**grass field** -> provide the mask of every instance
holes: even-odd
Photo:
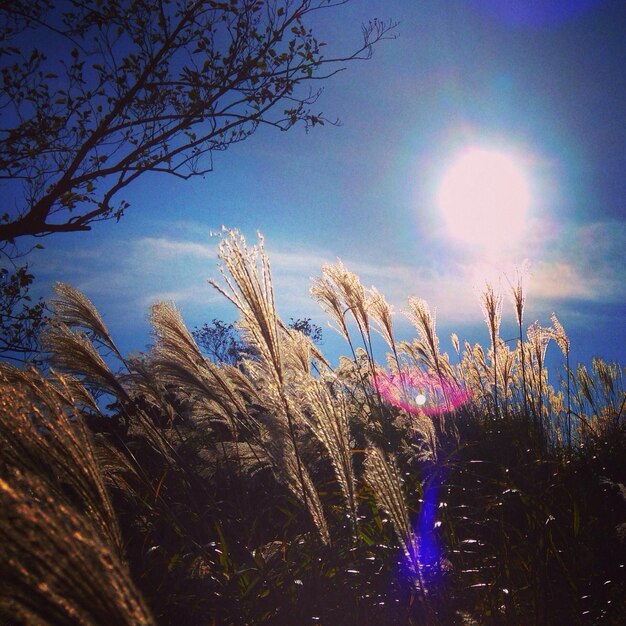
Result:
[[[568,336],[555,316],[549,326],[525,325],[523,276],[515,278],[509,291],[519,328],[518,345],[510,346],[498,336],[504,298],[488,285],[481,297],[490,345],[463,345],[453,336],[453,357],[440,351],[434,316],[425,301],[411,297],[406,312],[417,333],[412,341],[395,341],[392,312],[381,293],[366,288],[342,265],[325,266],[310,290],[346,341],[346,355],[333,368],[310,337],[285,325],[276,314],[269,261],[261,242],[251,249],[236,231],[224,232],[220,247],[222,281],[214,286],[240,310],[239,328],[246,350],[234,365],[209,359],[199,348],[174,304],[155,304],[151,313],[154,341],[150,354],[122,356],[92,303],[69,285],[58,285],[53,318],[44,338],[50,366],[45,373],[0,364],[0,497],[0,618],[4,624],[348,625],[489,624],[623,624],[626,613],[626,438],[622,366],[597,360],[588,366],[570,367]],[[563,352],[561,388],[549,385],[544,361],[547,348]],[[377,331],[389,346],[386,362],[376,362],[370,339]]]

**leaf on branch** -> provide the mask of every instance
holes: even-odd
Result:
[[[112,197],[146,171],[163,171],[179,176],[184,168],[193,176],[209,171],[199,159],[251,136],[262,123],[286,130],[301,121],[306,126],[325,125],[321,115],[309,116],[310,96],[296,90],[315,77],[320,67],[369,57],[372,45],[386,38],[392,26],[376,22],[365,28],[363,46],[345,59],[322,59],[313,31],[304,26],[306,16],[323,7],[332,9],[336,3],[283,2],[277,3],[254,2],[231,0],[227,2],[101,3],[66,3],[62,8],[50,2],[45,19],[72,25],[72,48],[54,39],[54,30],[41,40],[51,58],[36,49],[28,56],[15,55],[1,70],[5,105],[0,111],[5,131],[0,141],[0,160],[9,176],[25,181],[25,192],[18,206],[0,221],[0,242],[11,242],[22,236],[50,234],[50,215],[54,215],[54,231],[88,229],[90,223],[111,218],[120,219],[127,204],[112,212]],[[29,24],[24,33],[39,43],[39,21]],[[66,75],[58,76],[53,70],[62,65]],[[82,50],[88,50],[87,61],[81,60]],[[293,106],[280,115],[285,103]],[[52,88],[45,80],[55,81]]]

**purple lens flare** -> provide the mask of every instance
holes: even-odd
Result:
[[[460,408],[471,399],[471,393],[455,381],[424,372],[416,367],[402,372],[377,374],[374,378],[375,387],[383,399],[392,406],[403,410],[410,415],[422,414],[431,417],[437,417]],[[421,578],[427,587],[445,583],[448,566],[439,529],[442,523],[438,518],[442,507],[448,506],[440,499],[446,472],[433,466],[431,470],[430,479],[426,479],[418,517],[415,521],[414,530],[417,542],[418,553],[417,558]],[[408,576],[414,573],[415,565],[407,555],[403,568]]]
[[[454,410],[465,404],[471,397],[471,393],[454,381],[450,381],[445,378],[425,373],[415,367],[411,370],[393,374],[377,374],[374,379],[374,383],[377,390],[386,402],[411,414],[421,412],[429,416],[437,416]]]

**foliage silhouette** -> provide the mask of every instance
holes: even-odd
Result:
[[[5,359],[17,361],[31,361],[37,358],[39,348],[38,341],[39,335],[46,321],[45,304],[41,299],[33,303],[29,293],[34,277],[29,271],[28,265],[16,267],[15,271],[0,267],[0,356]]]
[[[285,131],[302,122],[307,128],[330,121],[312,110],[321,92],[311,86],[342,70],[347,63],[370,57],[373,45],[390,36],[393,25],[375,20],[364,26],[362,44],[344,56],[325,57],[315,32],[305,24],[318,11],[333,9],[344,2],[301,0],[295,2],[176,0],[101,3],[97,1],[57,3],[16,0],[0,5],[2,105],[3,130],[0,134],[0,178],[7,181],[16,198],[15,208],[6,203],[0,217],[0,242],[12,242],[21,236],[90,230],[92,223],[112,218],[119,221],[129,203],[116,199],[120,192],[146,172],[163,172],[185,179],[212,171],[211,155],[251,136],[263,124]]]
[[[214,362],[235,365],[244,358],[254,356],[243,341],[234,323],[227,323],[218,319],[213,319],[211,324],[205,323],[199,328],[195,328],[192,334],[200,349]],[[312,322],[310,318],[291,318],[288,327],[304,334],[317,344],[321,344],[323,333],[322,328]]]

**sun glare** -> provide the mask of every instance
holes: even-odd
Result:
[[[462,152],[447,170],[441,182],[437,199],[451,237],[473,245],[491,249],[508,247],[518,241],[524,233],[527,212],[530,200],[529,188],[523,166],[511,155],[496,150],[473,147]]]

